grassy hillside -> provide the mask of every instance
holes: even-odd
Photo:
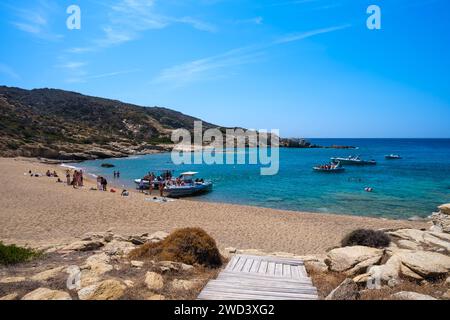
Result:
[[[143,107],[111,100],[81,95],[77,93],[51,89],[26,90],[0,86],[0,156],[44,157],[53,159],[70,160],[81,160],[153,152],[165,148],[160,144],[171,144],[170,135],[172,130],[180,128],[193,129],[193,122],[198,119],[169,109],[156,107]],[[204,123],[204,128],[218,127],[208,123]]]

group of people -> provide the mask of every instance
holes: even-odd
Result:
[[[101,177],[103,176],[98,176],[97,179],[97,189],[100,191],[107,191],[107,187],[108,183],[106,179],[107,178]]]
[[[114,178],[117,179],[121,178],[120,177],[120,171],[114,171],[113,175],[114,173]]]
[[[84,182],[83,171],[81,170],[75,170],[71,176],[71,173],[69,169],[66,172],[66,181],[68,186],[72,186],[73,188],[82,187],[84,186]]]
[[[55,170],[53,173],[49,170],[47,170],[46,175],[48,177],[54,177],[58,178],[58,175]]]

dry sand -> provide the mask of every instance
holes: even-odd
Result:
[[[77,190],[62,183],[57,183],[55,178],[42,177],[36,178],[23,174],[30,170],[44,174],[48,169],[57,171],[65,182],[64,168],[54,165],[47,165],[22,159],[0,159],[0,241],[36,247],[44,245],[69,243],[85,233],[111,230],[116,233],[133,234],[148,232],[165,231],[169,232],[177,228],[186,227],[202,227],[215,238],[221,248],[234,247],[241,249],[259,249],[271,252],[280,251],[301,254],[324,253],[328,248],[338,245],[342,237],[348,232],[358,228],[366,228],[427,227],[424,222],[399,221],[340,215],[320,214],[286,211],[254,207],[186,200],[178,200],[174,202],[161,204],[145,201],[146,196],[133,192],[130,197],[121,197],[120,193],[89,191],[89,187]]]

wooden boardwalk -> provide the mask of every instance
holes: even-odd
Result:
[[[207,284],[198,297],[199,300],[318,300],[317,291],[307,274],[303,261],[295,259],[264,256],[235,255],[224,270],[219,275],[216,280],[212,280]]]

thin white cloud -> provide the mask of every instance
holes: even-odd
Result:
[[[328,33],[345,29],[351,27],[350,23],[345,25],[337,26],[326,28],[318,29],[306,32],[296,33],[287,35],[279,38],[280,39],[275,40],[274,44],[280,44],[292,42],[301,40],[312,37],[317,35],[324,34]]]
[[[57,67],[71,70],[75,70],[83,67],[87,65],[87,63],[85,62],[74,61],[70,61],[63,64],[57,65]]]
[[[341,30],[350,27],[350,25],[343,25],[313,30],[305,32],[286,35],[275,40],[269,43],[238,48],[218,55],[185,63],[167,68],[162,70],[157,77],[153,79],[153,83],[159,84],[162,83],[168,83],[174,86],[181,86],[191,82],[211,77],[211,72],[235,66],[258,62],[262,56],[265,49],[275,46],[286,44],[291,42],[300,41],[311,37]]]
[[[8,77],[17,80],[21,78],[14,70],[14,69],[7,65],[2,63],[0,63],[0,74],[6,75]]]
[[[146,31],[162,29],[174,24],[185,24],[201,31],[212,32],[216,32],[216,26],[196,18],[188,16],[180,17],[174,17],[162,14],[157,11],[155,0],[121,0],[106,8],[109,10],[108,17],[108,24],[102,28],[103,36],[95,40],[87,47],[78,47],[69,49],[68,52],[73,53],[84,53],[123,44],[137,39]]]
[[[258,16],[253,18],[247,19],[243,19],[232,21],[236,24],[254,24],[259,25],[263,24],[264,18],[260,16]]]
[[[254,51],[250,48],[242,48],[231,50],[219,55],[192,61],[164,69],[153,81],[155,83],[171,83],[176,86],[183,85],[199,79],[204,78],[205,74],[208,74],[212,71],[216,71],[220,69],[257,62],[262,56],[261,52]]]
[[[57,40],[62,38],[63,36],[59,34],[54,33],[51,29],[49,21],[49,16],[53,13],[54,9],[54,5],[47,1],[42,0],[37,2],[37,5],[31,8],[26,9],[14,6],[7,6],[7,8],[13,12],[16,16],[14,21],[9,22],[16,28],[21,31],[29,34],[40,39],[49,40]]]
[[[66,79],[66,82],[71,83],[84,83],[90,81],[88,80],[93,80],[105,78],[113,77],[121,75],[133,73],[141,71],[140,69],[132,69],[128,70],[116,71],[112,72],[94,75],[90,75],[84,74],[83,75],[70,77]]]

